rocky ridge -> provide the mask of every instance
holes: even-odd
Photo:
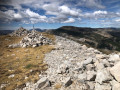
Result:
[[[26,36],[24,37],[23,38],[19,43],[15,44],[9,45],[9,49],[10,48],[24,47],[22,48],[26,47],[35,47],[39,46],[44,45],[52,44],[52,40],[42,35],[42,34],[35,30],[29,31],[25,30],[27,29],[21,28],[11,34],[11,36]]]
[[[31,83],[30,82],[26,83],[26,87],[22,89],[25,90],[54,90],[56,89],[61,90],[118,90],[120,87],[120,78],[119,80],[120,74],[119,75],[120,67],[120,54],[115,54],[115,53],[108,55],[104,54],[97,50],[93,48],[88,48],[84,45],[82,45],[76,42],[67,39],[62,37],[56,36],[56,39],[55,50],[53,50],[45,56],[45,63],[49,64],[48,65],[48,70],[39,75],[40,79],[35,84]]]

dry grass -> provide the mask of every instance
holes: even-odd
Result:
[[[60,87],[63,86],[59,83],[58,83],[54,86],[55,88],[56,89],[62,88]]]
[[[45,71],[47,68],[47,64],[43,63],[44,57],[46,53],[50,52],[53,48],[53,46],[49,45],[44,45],[39,47],[33,48],[17,48],[11,49],[7,47],[9,45],[14,43],[18,43],[22,38],[23,37],[12,37],[8,35],[4,35],[6,36],[0,36],[0,85],[3,84],[7,84],[7,86],[3,89],[7,90],[11,90],[17,87],[21,87],[20,88],[24,87],[25,82],[29,81],[36,82],[39,78],[39,76],[38,75],[42,72],[40,71]],[[44,35],[54,40],[55,40],[55,37],[53,35],[49,35],[44,33],[43,35]],[[7,78],[14,73],[15,76],[11,78]]]

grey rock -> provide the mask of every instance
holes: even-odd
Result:
[[[111,62],[113,62],[120,61],[120,55],[116,54],[111,54],[109,60]]]
[[[105,84],[101,85],[98,83],[96,83],[95,86],[95,90],[111,90],[111,88],[110,84]]]
[[[105,82],[107,82],[111,80],[111,78],[110,73],[105,69],[101,69],[103,70],[98,70],[97,73],[95,81],[101,84]]]
[[[90,90],[94,90],[95,86],[94,82],[89,82],[91,81],[87,82],[87,83],[89,86]]]
[[[50,86],[51,85],[49,80],[45,77],[41,78],[38,82],[37,81],[38,85],[37,87],[42,89]]]
[[[103,63],[98,63],[96,67],[97,70],[101,70],[105,68]]]
[[[87,71],[91,71],[95,69],[95,68],[94,64],[88,64],[87,66],[86,64],[86,69]]]
[[[96,72],[94,71],[87,71],[87,80],[90,81],[95,81],[96,76]]]
[[[111,72],[112,76],[114,76],[117,81],[120,82],[120,72],[119,74],[120,70],[120,62],[118,62],[115,66],[110,69],[110,74]]]
[[[120,88],[120,83],[116,82],[118,81],[113,80],[112,82],[111,80],[112,90],[119,90]]]
[[[78,78],[81,82],[85,82],[83,81],[87,80],[87,76],[86,73],[82,73],[84,74],[80,74],[79,73]]]
[[[83,64],[85,65],[90,64],[91,64],[93,60],[90,56],[88,59],[84,60]]]
[[[65,87],[67,87],[71,85],[72,83],[71,77],[68,77],[64,78],[63,82]]]

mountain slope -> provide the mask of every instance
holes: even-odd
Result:
[[[70,26],[64,26],[62,27],[61,27],[57,29],[49,31],[49,33],[50,33],[61,36],[66,37],[73,40],[86,45],[92,47],[99,49],[104,52],[107,53],[109,53],[115,51],[120,51],[120,31],[118,28],[117,30],[110,28],[85,28]]]

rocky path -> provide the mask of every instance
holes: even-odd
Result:
[[[66,39],[58,36],[56,36],[56,40],[55,49],[50,52],[51,53],[46,54],[45,61],[48,65],[48,69],[44,73],[40,75],[40,79],[37,83],[33,84],[31,83],[27,83],[25,88],[23,89],[26,90],[57,90],[55,89],[62,90],[112,90],[119,90],[120,88],[120,80],[119,78],[120,74],[117,72],[120,71],[120,56],[119,54],[115,54],[107,55],[103,54],[99,51],[95,49],[91,48],[88,48],[84,45],[79,44],[71,40]]]

